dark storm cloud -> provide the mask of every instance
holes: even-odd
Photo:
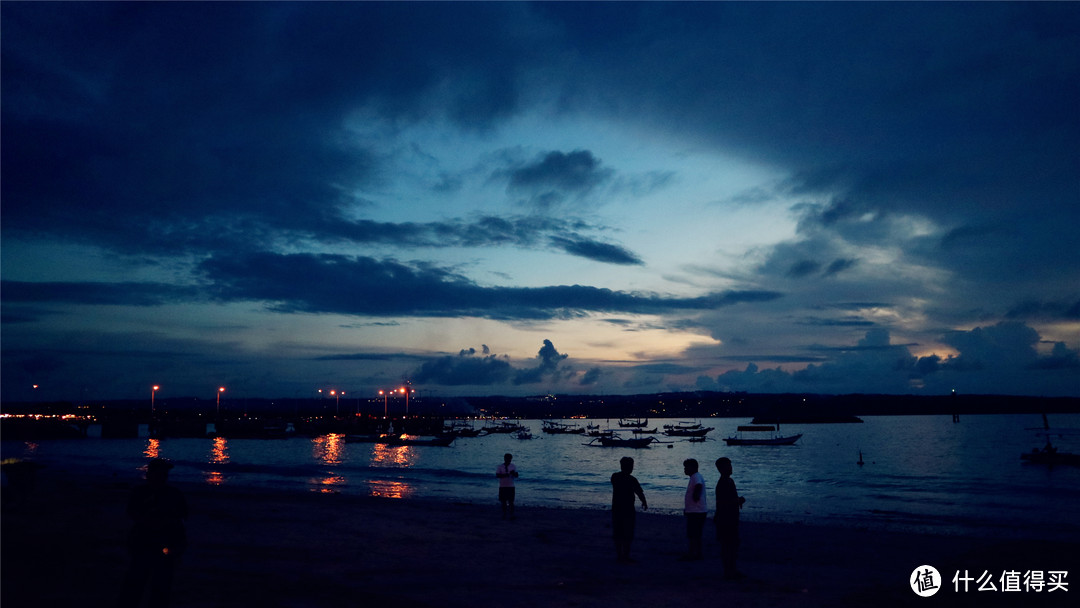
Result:
[[[776,300],[782,294],[768,291],[726,291],[693,298],[681,298],[617,291],[580,285],[528,288],[479,286],[463,276],[429,264],[406,264],[391,260],[334,255],[298,254],[286,255],[262,252],[209,258],[200,265],[202,283],[190,286],[155,283],[117,282],[32,282],[3,280],[0,284],[6,306],[61,304],[128,306],[156,306],[203,301],[262,301],[282,312],[328,312],[357,315],[394,316],[474,316],[498,319],[541,319],[570,317],[592,311],[614,311],[647,314],[658,314],[675,310],[704,310],[741,304]],[[14,321],[36,319],[43,311],[4,311]]]
[[[786,194],[833,201],[814,219],[855,242],[874,243],[868,229],[889,227],[855,222],[858,217],[913,213],[930,218],[946,230],[960,228],[945,243],[959,237],[965,225],[1008,226],[1010,235],[986,242],[978,255],[946,256],[927,251],[927,260],[973,277],[993,277],[1023,250],[1026,271],[1038,281],[1066,268],[1073,277],[1080,267],[1073,228],[1080,220],[1076,162],[1080,149],[1080,5],[1073,3],[888,4],[870,3],[707,3],[669,5],[569,6],[546,4],[539,9],[561,23],[582,59],[572,101],[603,105],[622,118],[640,118],[664,130],[692,133],[723,148],[787,168],[794,177],[785,185]]]
[[[331,235],[338,235],[341,239],[354,243],[376,243],[395,246],[440,248],[447,247],[477,247],[512,246],[521,248],[538,249],[550,246],[565,253],[603,263],[622,265],[643,265],[643,261],[631,251],[619,245],[598,241],[583,235],[578,231],[598,229],[579,221],[536,216],[512,217],[482,216],[471,221],[451,220],[421,223],[398,223],[376,222],[366,220],[337,222],[321,228],[320,232],[305,234],[309,238],[322,238],[329,241]]]
[[[614,171],[601,167],[600,161],[588,150],[577,150],[569,153],[552,151],[531,162],[504,172],[509,182],[508,187],[511,192],[527,194],[533,204],[541,209],[548,210],[569,197],[581,197],[612,177]]]
[[[478,356],[475,348],[462,349],[456,357],[448,355],[429,359],[411,374],[411,380],[416,383],[441,384],[452,386],[471,385],[484,385],[488,386],[504,384],[522,385],[533,384],[560,377],[564,374],[559,368],[560,363],[567,359],[568,355],[559,353],[551,341],[545,338],[536,358],[538,362],[532,367],[516,368],[511,365],[508,356],[492,354],[487,346],[483,347],[482,355]]]
[[[708,378],[699,379],[698,387],[767,392],[813,392],[836,393],[865,392],[864,386],[873,386],[877,392],[943,394],[955,389],[965,393],[1004,393],[1021,378],[1032,384],[1033,394],[1068,395],[1075,393],[1075,375],[1080,366],[1080,353],[1059,342],[1054,344],[1051,354],[1041,355],[1035,349],[1040,337],[1035,330],[1023,324],[1009,322],[967,331],[952,332],[941,338],[959,351],[958,355],[945,358],[935,355],[916,357],[909,351],[910,344],[892,344],[888,330],[872,329],[855,345],[836,347],[810,347],[810,350],[831,351],[839,355],[792,372],[779,369],[762,369],[752,362],[742,371],[735,370],[719,375],[714,383]]]
[[[767,291],[725,291],[692,298],[681,298],[616,291],[580,285],[531,288],[507,287],[482,287],[462,276],[431,265],[408,265],[395,261],[333,255],[257,253],[248,255],[213,258],[202,263],[201,269],[209,294],[222,301],[263,301],[282,312],[326,312],[363,315],[472,316],[500,319],[542,319],[570,317],[593,311],[613,311],[654,314],[678,310],[706,310],[739,304],[769,301],[782,297],[779,293]]]
[[[382,154],[339,136],[348,116],[359,107],[375,108],[383,116],[415,117],[443,113],[464,127],[480,128],[516,108],[514,66],[535,48],[530,29],[519,22],[519,8],[470,6],[465,20],[459,7],[433,5],[421,10],[389,5],[138,5],[98,3],[57,7],[5,5],[3,11],[3,230],[53,234],[114,247],[154,249],[178,241],[197,248],[217,248],[227,234],[258,240],[267,235],[239,229],[243,223],[270,230],[322,230],[343,219],[342,208],[351,201],[350,189],[382,180]],[[431,95],[447,80],[457,85],[434,100]]]
[[[1011,320],[1042,319],[1080,320],[1080,301],[1069,302],[1059,301],[1037,301],[1029,300],[1018,304],[1006,313],[1005,317]]]
[[[644,265],[643,261],[633,253],[620,246],[616,245],[578,238],[574,239],[561,237],[552,237],[550,242],[570,254],[601,262],[622,265]]]
[[[37,303],[68,303],[94,305],[158,306],[166,304],[192,301],[200,298],[200,290],[196,287],[188,287],[159,283],[113,282],[31,282],[3,280],[0,284],[0,289],[5,304]]]

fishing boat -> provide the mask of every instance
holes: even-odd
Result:
[[[645,428],[648,424],[648,417],[643,420],[640,418],[633,419],[627,418],[621,418],[618,422],[619,427],[626,428]]]
[[[443,433],[448,434],[454,434],[458,437],[464,437],[468,438],[477,437],[485,433],[482,429],[478,429],[472,426],[471,422],[464,420],[455,420],[447,424],[443,429]]]
[[[740,446],[751,445],[793,445],[802,437],[802,433],[789,436],[784,436],[779,434],[779,425],[775,426],[769,425],[747,425],[737,427],[737,435],[723,439],[729,446],[736,445]],[[749,437],[743,436],[743,433],[773,433],[772,437],[754,436]]]
[[[541,422],[543,423],[542,432],[550,434],[581,434],[585,433],[585,429],[575,425],[566,423],[545,420]]]
[[[665,435],[671,437],[681,437],[700,438],[704,437],[710,432],[715,429],[712,427],[702,427],[698,424],[698,428],[676,428],[678,427],[667,428],[664,432]]]
[[[687,421],[680,421],[675,424],[669,424],[663,425],[664,431],[677,431],[694,430],[702,428],[701,424],[697,422]]]
[[[503,433],[506,434],[512,434],[526,427],[520,424],[512,422],[494,422],[494,423],[483,427],[482,430],[488,433],[495,434]]]
[[[1051,466],[1060,465],[1071,465],[1080,466],[1080,454],[1059,451],[1057,447],[1053,446],[1050,440],[1051,435],[1063,436],[1067,434],[1076,434],[1074,429],[1058,429],[1052,432],[1047,418],[1043,413],[1043,431],[1037,434],[1045,437],[1047,443],[1041,448],[1034,448],[1031,452],[1021,453],[1020,458],[1025,463]]]
[[[582,445],[602,447],[615,447],[639,449],[643,448],[647,448],[654,442],[660,443],[655,437],[644,437],[622,438],[616,434],[612,433],[613,434],[597,437]]]
[[[634,428],[630,431],[635,434],[656,434],[659,430],[655,427],[651,429],[639,428]]]
[[[513,433],[513,435],[516,439],[523,440],[528,440],[533,438],[533,436],[530,429],[524,427]]]
[[[454,442],[456,435],[447,433],[433,436],[393,435],[389,434],[377,435],[346,435],[345,439],[346,443],[373,443],[397,446],[425,446],[448,447]]]
[[[1024,462],[1032,464],[1039,464],[1052,466],[1057,465],[1071,465],[1080,466],[1080,454],[1076,454],[1065,452],[1060,452],[1048,442],[1043,448],[1034,448],[1031,452],[1021,453],[1020,457]]]

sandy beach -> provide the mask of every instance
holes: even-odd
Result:
[[[682,517],[639,512],[633,564],[616,564],[607,510],[531,509],[528,494],[519,495],[517,520],[501,521],[494,486],[491,505],[360,497],[318,492],[289,493],[203,485],[181,485],[192,511],[187,527],[191,547],[176,571],[173,605],[190,607],[449,606],[706,606],[1075,605],[1078,555],[1076,539],[1003,540],[781,523],[743,522],[740,567],[749,577],[739,582],[722,581],[718,550],[707,526],[704,561],[678,562],[686,544]],[[127,561],[123,540],[128,529],[124,508],[130,488],[140,479],[74,476],[61,470],[43,469],[32,492],[20,497],[5,487],[2,518],[2,601],[5,608],[28,606],[96,607],[113,605]],[[957,569],[979,576],[985,569],[996,576],[1007,570],[1068,570],[1069,591],[1055,592],[954,592],[951,579]],[[907,584],[914,568],[933,564],[945,578],[940,594],[920,599]]]

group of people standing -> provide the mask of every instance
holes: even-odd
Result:
[[[730,459],[723,457],[716,459],[715,465],[720,475],[715,491],[716,509],[714,519],[717,539],[720,549],[725,579],[739,579],[743,576],[737,569],[736,563],[739,544],[739,513],[746,499],[738,495],[732,476],[732,465]],[[612,526],[618,562],[631,562],[630,550],[635,528],[635,496],[640,500],[644,511],[648,508],[644,493],[638,481],[632,474],[634,463],[631,457],[623,457],[620,461],[621,470],[612,475]],[[688,551],[679,560],[694,561],[703,559],[703,534],[709,510],[704,478],[699,469],[699,464],[696,459],[688,459],[683,462],[684,473],[689,478],[684,499],[684,507],[688,544]]]
[[[739,550],[739,511],[746,499],[740,496],[731,477],[731,460],[727,458],[716,458],[716,469],[720,474],[720,481],[716,483],[716,513],[714,520],[716,527],[716,540],[720,546],[720,559],[724,566],[724,579],[740,579],[743,575],[734,564]],[[627,456],[619,461],[621,471],[611,474],[611,525],[616,547],[616,556],[619,562],[632,562],[630,555],[630,546],[634,538],[634,496],[642,501],[642,509],[649,510],[642,487],[634,476],[634,459]],[[702,539],[708,517],[708,501],[705,490],[705,477],[700,473],[697,459],[691,458],[683,461],[683,471],[689,478],[683,503],[683,512],[686,517],[687,552],[678,559],[690,561],[704,558]]]
[[[719,544],[725,579],[733,580],[744,577],[736,568],[737,553],[740,542],[739,533],[740,510],[746,499],[738,494],[732,475],[732,464],[729,458],[721,457],[714,462],[720,476],[714,494],[716,503],[714,520],[717,540]],[[642,486],[633,475],[634,461],[632,457],[622,457],[620,461],[620,471],[612,474],[612,527],[617,560],[622,563],[632,563],[630,552],[636,526],[636,499],[640,500],[643,511],[649,508]],[[696,458],[683,461],[684,473],[689,478],[684,500],[688,550],[679,560],[685,561],[703,560],[703,534],[709,510],[705,482]],[[496,468],[496,476],[499,480],[499,499],[502,509],[503,519],[514,519],[515,479],[519,476],[511,454],[505,454],[503,463]]]

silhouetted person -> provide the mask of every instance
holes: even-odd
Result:
[[[683,462],[684,472],[689,478],[684,501],[684,511],[687,526],[688,552],[679,559],[685,561],[699,560],[703,559],[702,543],[702,536],[708,510],[704,479],[699,470],[698,462],[694,459],[688,459]]]
[[[496,476],[499,480],[499,499],[501,506],[503,519],[515,519],[514,509],[515,495],[515,484],[514,480],[519,476],[515,465],[511,463],[512,459],[512,455],[508,453],[504,455],[504,463],[498,466],[496,470]]]
[[[737,569],[736,564],[737,553],[740,543],[739,528],[740,510],[746,499],[738,495],[735,484],[732,478],[732,464],[729,458],[721,457],[716,460],[715,464],[720,476],[715,491],[716,510],[714,521],[716,528],[716,537],[719,544],[725,579],[732,580],[744,577]]]
[[[634,460],[630,457],[623,457],[620,461],[621,471],[612,474],[611,478],[612,490],[612,526],[618,561],[622,563],[629,563],[633,561],[630,557],[630,549],[634,536],[636,520],[635,501],[635,496],[641,500],[643,510],[647,510],[647,501],[638,480],[633,476]]]
[[[122,608],[138,606],[149,583],[149,606],[162,607],[169,606],[174,565],[182,555],[187,545],[184,521],[188,514],[187,504],[182,492],[168,484],[168,474],[173,465],[167,460],[156,458],[149,462],[146,475],[147,483],[132,490],[126,511],[134,522],[127,541],[131,561],[122,590],[119,604]]]

